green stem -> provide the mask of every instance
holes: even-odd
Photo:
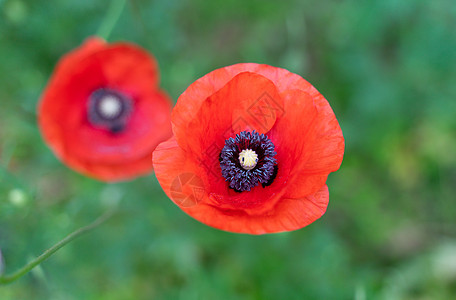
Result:
[[[0,284],[7,284],[12,282],[18,279],[29,272],[35,267],[44,261],[61,248],[83,234],[88,232],[94,229],[100,225],[112,216],[114,212],[113,211],[109,211],[104,214],[98,218],[92,223],[77,230],[70,234],[53,246],[44,252],[39,256],[27,264],[17,271],[10,275],[0,276]]]
[[[107,12],[98,30],[97,31],[96,35],[101,37],[106,40],[108,40],[108,38],[115,25],[119,18],[125,5],[126,1],[127,0],[112,0]]]

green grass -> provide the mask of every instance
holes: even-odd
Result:
[[[186,215],[165,196],[153,174],[127,183],[104,184],[77,174],[60,163],[42,141],[36,123],[35,106],[58,58],[97,31],[106,13],[108,1],[46,1],[0,0],[0,245],[7,273],[13,272],[74,230],[89,223],[118,201],[120,212],[101,227],[66,246],[38,268],[14,283],[0,287],[0,299],[99,299],[104,300],[151,299],[451,299],[456,293],[456,185],[456,84],[456,37],[454,33],[456,7],[451,0],[321,1],[176,1],[129,1],[110,37],[110,41],[129,40],[153,52],[160,64],[162,85],[175,100],[196,79],[219,67],[240,62],[258,62],[286,68],[306,78],[328,99],[342,127],[346,141],[346,151],[341,170],[329,176],[330,202],[327,213],[318,221],[299,231],[263,236],[249,236],[222,232],[199,223]]]

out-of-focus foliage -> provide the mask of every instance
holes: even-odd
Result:
[[[161,67],[163,85],[174,99],[193,81],[216,68],[240,62],[258,62],[286,68],[301,75],[314,84],[331,103],[346,137],[346,153],[341,170],[329,176],[330,202],[327,213],[317,222],[299,231],[263,236],[251,236],[226,233],[205,226],[187,216],[166,198],[153,175],[125,183],[105,184],[81,176],[63,166],[43,143],[36,126],[35,108],[41,92],[59,57],[96,32],[106,13],[109,1],[46,1],[0,0],[0,247],[4,257],[6,272],[12,272],[75,229],[90,222],[110,207],[118,205],[120,212],[96,231],[73,242],[25,277],[8,286],[0,286],[0,300],[30,299],[333,299],[452,299],[456,293],[456,22],[456,6],[453,0],[316,1],[223,1],[189,0],[129,1],[109,40],[127,40],[137,43],[154,53]]]

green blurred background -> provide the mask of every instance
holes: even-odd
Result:
[[[313,1],[219,1],[189,0],[129,1],[108,41],[130,40],[151,51],[159,61],[163,86],[175,101],[191,82],[216,68],[240,62],[257,62],[285,68],[306,78],[328,99],[342,127],[346,141],[346,151],[341,170],[329,176],[330,204],[324,216],[306,228],[293,232],[260,236],[239,235],[216,230],[201,224],[186,215],[165,196],[153,175],[125,183],[104,184],[77,174],[60,163],[43,143],[36,125],[35,108],[41,92],[59,57],[95,33],[105,17],[109,1],[46,1],[0,0],[0,247],[5,260],[6,272],[11,273],[73,230],[89,223],[112,206],[118,205],[121,212],[93,232],[73,242],[26,276],[7,286],[0,286],[0,300],[41,299],[302,299],[456,299],[456,5],[453,0]]]

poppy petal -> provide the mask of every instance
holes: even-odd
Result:
[[[321,94],[313,96],[319,111],[317,122],[315,129],[316,133],[316,138],[309,158],[304,167],[309,174],[331,172],[338,170],[342,162],[345,144],[342,131],[334,113],[328,103]]]
[[[174,136],[158,146],[153,153],[153,166],[158,180],[163,189],[170,199],[180,207],[194,205],[198,204],[199,200],[207,198],[207,191],[200,177],[202,175],[197,165],[179,146]],[[190,185],[196,188],[186,188],[186,183],[181,181],[186,177],[195,178],[198,183]],[[198,195],[195,189],[198,189],[202,193]]]
[[[80,159],[75,159],[71,156],[66,157],[65,160],[72,168],[85,175],[91,177],[93,177],[106,182],[110,182],[128,180],[134,177],[146,175],[149,173],[153,166],[150,160],[150,153],[148,153],[142,157],[137,158],[133,160],[124,161],[120,163],[101,164],[96,161],[84,161]]]
[[[276,145],[279,167],[288,169],[289,175],[287,186],[287,195],[294,197],[300,197],[315,193],[325,183],[329,173],[338,169],[342,158],[343,148],[332,147],[321,149],[320,145],[328,142],[334,139],[334,143],[338,143],[342,137],[340,129],[333,137],[321,127],[330,122],[331,114],[322,115],[322,113],[316,105],[312,96],[300,90],[292,90],[281,94],[285,104],[284,112],[284,116],[277,121],[275,125],[268,134]],[[325,168],[316,169],[311,167],[320,161],[326,161]],[[296,132],[299,132],[299,138],[296,140]],[[331,116],[335,119],[334,115]]]
[[[173,131],[181,127],[185,128],[195,117],[198,112],[201,105],[207,98],[227,84],[233,77],[242,72],[249,72],[261,75],[272,81],[276,86],[279,92],[283,92],[287,90],[298,89],[305,91],[312,95],[320,93],[308,82],[300,76],[285,69],[274,67],[269,65],[252,63],[240,63],[217,69],[200,78],[190,85],[179,98],[178,102],[173,110],[172,118],[173,122]]]
[[[319,218],[325,213],[329,199],[329,194],[327,186],[325,185],[314,194],[301,198],[296,199],[292,198],[282,198],[276,205],[273,210],[261,215],[249,215],[242,211],[222,210],[217,207],[203,203],[203,202],[198,205],[189,207],[181,207],[185,212],[197,220],[208,225],[222,230],[239,233],[260,234],[297,230],[310,224]]]
[[[186,151],[190,151],[195,155],[199,156],[204,155],[206,149],[216,146],[221,150],[226,139],[234,136],[238,133],[244,130],[255,130],[260,133],[268,131],[274,124],[277,118],[277,114],[275,110],[267,110],[267,100],[272,99],[281,105],[282,100],[274,84],[268,79],[260,75],[248,72],[244,72],[238,74],[223,87],[208,98],[203,102],[194,118],[188,125],[185,130],[175,130],[176,139],[179,143]]]
[[[42,96],[38,109],[38,120],[42,134],[46,142],[60,159],[80,172],[105,181],[124,180],[152,170],[150,155],[157,144],[166,139],[172,134],[170,121],[171,103],[169,96],[158,88],[159,72],[155,59],[143,49],[130,43],[108,44],[97,37],[89,39],[80,47],[63,56],[57,65]],[[121,130],[115,131],[95,126],[89,118],[89,102],[94,92],[112,90],[126,98],[129,114],[126,123],[122,123]]]
[[[85,40],[81,46],[73,50],[62,56],[57,66],[55,71],[58,72],[62,69],[65,70],[71,69],[76,66],[80,63],[81,59],[83,59],[92,53],[94,53],[99,50],[105,47],[106,43],[103,39],[93,36],[95,37],[90,37]]]
[[[343,159],[344,147],[344,140],[341,129],[333,112],[325,100],[318,102],[318,98],[316,102],[319,115],[315,118],[308,135],[307,146],[301,158],[296,159],[291,174],[287,191],[287,196],[292,197],[301,197],[313,193],[326,182],[329,173],[333,172],[339,169]]]

